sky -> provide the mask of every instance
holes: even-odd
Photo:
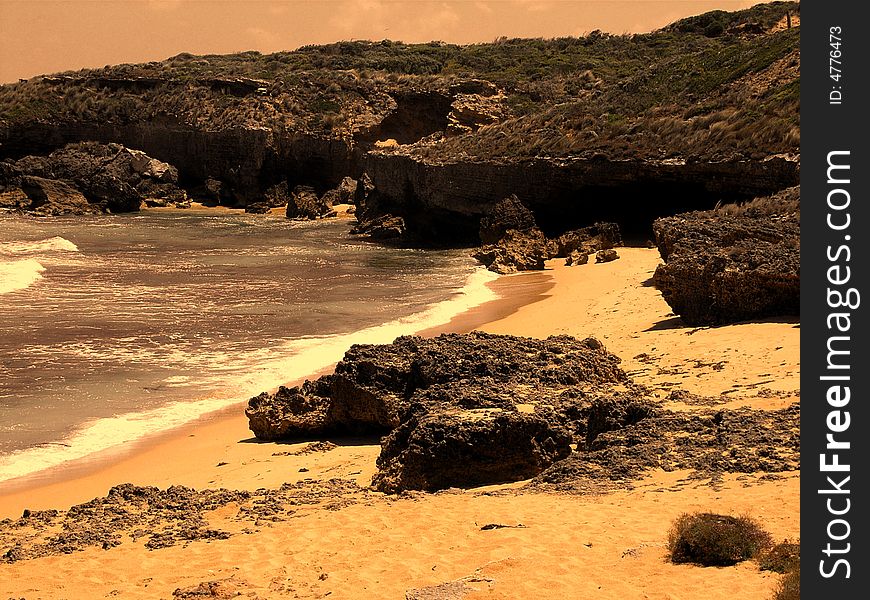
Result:
[[[356,39],[388,39],[407,42],[443,41],[461,44],[492,41],[499,37],[553,37],[582,35],[596,29],[614,34],[648,32],[686,16],[717,9],[735,10],[751,6],[760,0],[305,0],[0,0],[0,84],[40,74],[123,63],[135,63],[166,59],[179,53],[214,54],[251,50],[268,53],[306,45]]]

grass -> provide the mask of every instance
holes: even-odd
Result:
[[[423,143],[405,150],[423,160],[442,161],[464,156],[509,159],[542,156],[608,156],[614,159],[696,157],[713,161],[799,151],[799,28],[767,32],[787,14],[799,15],[798,3],[774,2],[731,13],[717,11],[683,20],[654,33],[616,36],[595,31],[583,37],[547,39],[499,39],[491,43],[461,46],[439,42],[408,44],[396,41],[345,41],[264,55],[257,52],[199,56],[185,53],[157,62],[118,65],[63,73],[56,77],[0,86],[0,121],[10,126],[38,121],[55,123],[82,122],[125,124],[161,120],[196,129],[262,128],[361,139],[395,107],[394,97],[408,91],[448,94],[460,82],[483,78],[496,84],[504,94],[505,120],[437,143]],[[219,80],[256,79],[250,88],[265,87],[265,93],[231,93]]]
[[[671,561],[675,563],[693,563],[705,566],[729,566],[755,557],[763,550],[771,545],[770,535],[754,520],[745,516],[738,517],[712,513],[681,514],[674,522],[668,536],[668,545]]]

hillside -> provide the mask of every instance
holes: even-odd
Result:
[[[369,173],[391,211],[412,217],[417,211],[479,214],[486,205],[514,192],[545,218],[591,190],[605,190],[607,200],[634,195],[639,185],[657,198],[671,197],[674,205],[665,209],[709,208],[719,199],[742,199],[796,184],[799,147],[799,3],[775,2],[732,13],[718,11],[685,19],[653,33],[618,36],[593,32],[584,37],[546,40],[499,39],[492,43],[463,46],[442,43],[344,42],[264,55],[254,51],[222,56],[181,54],[163,61],[60,73],[0,87],[0,158],[46,153],[66,143],[84,140],[121,143],[179,167],[182,184],[193,186],[214,177],[231,190],[229,203],[244,205],[258,201],[267,187],[281,181],[327,189],[344,177]],[[562,181],[555,188],[538,192],[519,182],[489,185],[518,171],[527,179]],[[453,181],[454,193],[443,196],[433,188],[444,180]],[[484,164],[484,171],[465,172],[470,164]],[[487,190],[475,189],[474,182],[485,182]]]

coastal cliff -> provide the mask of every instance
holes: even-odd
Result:
[[[595,31],[585,37],[548,40],[505,40],[462,47],[443,43],[345,42],[265,55],[253,52],[222,56],[180,54],[165,61],[64,73],[0,86],[0,159],[45,154],[76,141],[120,143],[177,167],[180,185],[190,191],[208,183],[224,205],[244,207],[260,203],[274,184],[308,185],[321,195],[345,178],[368,174],[378,200],[374,216],[401,216],[409,233],[422,243],[445,245],[475,243],[480,218],[493,203],[515,193],[531,210],[548,236],[599,221],[617,221],[625,232],[646,231],[655,218],[773,193],[797,184],[799,177],[799,27],[790,27],[799,4],[776,2],[733,13],[718,11],[680,21],[650,34],[614,36]]]

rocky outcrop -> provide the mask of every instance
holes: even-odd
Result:
[[[350,177],[344,177],[335,188],[328,190],[321,198],[321,202],[330,207],[341,204],[353,204],[357,186],[357,181]]]
[[[327,205],[317,194],[313,187],[300,185],[295,187],[288,199],[286,210],[286,217],[289,219],[316,219],[325,217],[335,213],[332,210],[331,205]]]
[[[511,195],[491,207],[481,218],[479,236],[484,245],[474,252],[473,256],[490,270],[502,274],[544,269],[546,260],[557,257],[567,258],[566,264],[586,264],[589,254],[599,251],[614,252],[611,247],[621,244],[620,228],[614,223],[602,223],[566,232],[554,239],[548,239],[538,227],[533,214],[515,195]]]
[[[725,207],[715,211],[685,214],[658,220],[654,223],[657,244],[665,263],[657,268],[653,281],[674,311],[689,325],[715,325],[746,320],[800,314],[800,245],[799,188],[792,188],[770,197],[758,199],[743,207]]]
[[[497,244],[509,230],[525,232],[538,228],[534,216],[528,208],[518,199],[516,195],[512,194],[492,206],[481,218],[479,230],[479,237],[482,244]]]
[[[21,210],[45,214],[80,214],[96,212],[129,212],[138,210],[142,204],[165,206],[169,204],[184,205],[187,201],[186,193],[178,187],[178,171],[173,166],[150,157],[144,153],[115,144],[106,145],[91,142],[68,145],[46,156],[27,156],[15,161],[4,161],[4,166],[0,172],[0,186],[8,191],[20,188],[32,201]]]
[[[617,359],[592,338],[580,341],[563,335],[542,340],[475,333],[464,335],[452,334],[430,339],[408,336],[386,345],[359,345],[351,347],[333,373],[297,388],[281,388],[276,394],[262,394],[251,400],[246,411],[252,431],[259,438],[268,440],[306,438],[347,433],[385,434],[374,487],[388,492],[409,489],[438,489],[455,485],[475,485],[529,478],[569,453],[569,444],[605,430],[620,418],[596,419],[601,402],[613,407],[609,414],[625,414],[629,405],[651,410],[639,391],[630,392],[628,399],[610,390],[632,388]]]
[[[22,209],[41,216],[54,216],[66,214],[86,214],[98,212],[78,190],[70,184],[62,181],[33,176],[22,176],[19,184],[21,189],[30,202]]]
[[[509,230],[497,243],[485,245],[474,252],[473,256],[492,271],[501,274],[508,274],[520,271],[541,270],[545,269],[545,261],[551,257],[550,250],[550,242],[538,228],[527,231]]]

